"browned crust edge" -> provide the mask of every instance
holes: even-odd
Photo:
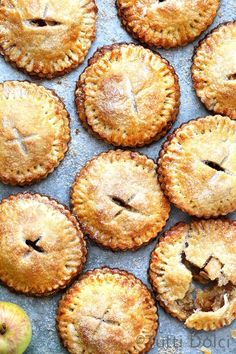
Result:
[[[104,266],[100,268],[95,268],[91,269],[80,275],[80,276],[76,282],[87,278],[91,275],[95,274],[104,273],[117,274],[131,278],[136,282],[140,284],[142,289],[149,293],[150,297],[153,307],[155,307],[157,316],[156,327],[155,332],[153,336],[146,345],[145,349],[138,354],[144,354],[148,353],[151,349],[155,341],[159,326],[159,319],[158,310],[155,299],[152,294],[151,290],[143,282],[143,281],[130,272],[116,268],[111,268],[108,266]],[[67,343],[61,335],[59,324],[61,315],[62,315],[62,311],[60,307],[66,299],[67,296],[73,296],[74,292],[74,285],[77,283],[74,283],[71,288],[70,288],[64,293],[62,297],[59,301],[56,317],[56,324],[57,330],[59,334],[60,339],[64,347],[67,348]]]
[[[202,38],[194,48],[194,51],[192,57],[192,64],[190,69],[191,71],[191,76],[195,93],[196,95],[205,107],[212,113],[226,115],[227,117],[227,109],[221,110],[213,110],[209,109],[207,102],[204,102],[202,98],[198,93],[198,89],[197,91],[198,86],[201,81],[202,80],[198,80],[194,74],[195,66],[195,59],[198,55],[198,51],[209,37],[210,37],[221,29],[221,27],[227,26],[232,24],[236,24],[236,20],[232,20],[234,21],[227,21],[220,24],[205,35],[203,39]]]
[[[65,204],[59,203],[56,199],[44,194],[29,192],[24,192],[22,193],[12,194],[5,198],[1,199],[0,206],[4,202],[10,200],[14,201],[22,198],[27,199],[32,199],[38,200],[38,198],[47,198],[47,204],[52,206],[60,212],[64,214],[74,225],[77,230],[81,233],[81,248],[83,255],[81,259],[81,263],[77,270],[76,274],[75,274],[66,282],[62,286],[58,286],[58,288],[54,291],[39,293],[18,291],[13,287],[7,285],[7,283],[0,280],[0,284],[1,283],[5,286],[12,292],[18,294],[23,294],[26,296],[34,296],[39,297],[52,295],[61,290],[67,287],[74,282],[75,279],[78,275],[84,268],[87,260],[88,249],[84,235],[77,220],[75,216]]]
[[[50,80],[59,77],[63,76],[68,73],[72,71],[82,64],[88,54],[88,52],[90,48],[96,37],[97,26],[96,25],[96,19],[95,21],[93,33],[91,38],[91,42],[90,46],[81,61],[75,64],[72,63],[71,66],[61,71],[57,71],[53,73],[37,73],[33,71],[31,72],[27,71],[25,68],[18,67],[16,62],[10,60],[9,56],[5,54],[0,45],[0,53],[3,57],[6,63],[11,65],[14,69],[16,69],[33,78],[41,80],[48,79]],[[94,4],[94,9],[95,16],[97,16],[98,10],[95,0],[92,0]]]
[[[38,178],[31,178],[25,179],[25,182],[21,183],[19,183],[16,179],[12,178],[6,179],[8,178],[2,178],[0,175],[0,181],[1,183],[10,185],[15,186],[23,187],[27,185],[28,186],[38,183],[44,179],[45,179],[58,167],[65,157],[69,149],[69,145],[71,141],[71,120],[70,115],[66,107],[64,102],[61,98],[55,91],[54,89],[50,89],[40,84],[26,80],[6,80],[1,83],[2,84],[9,82],[14,82],[27,83],[35,85],[49,91],[52,95],[54,97],[61,103],[63,108],[66,113],[66,115],[68,122],[68,132],[69,138],[67,142],[67,148],[64,152],[63,157],[57,161],[57,163],[52,169],[47,171],[44,175]]]
[[[159,154],[158,154],[156,163],[157,165],[157,174],[160,185],[163,192],[169,201],[171,203],[177,208],[189,215],[195,218],[210,219],[214,219],[222,217],[224,217],[224,215],[219,215],[213,216],[215,215],[208,216],[192,214],[189,212],[188,208],[184,208],[183,206],[178,206],[174,203],[173,202],[171,197],[168,193],[168,191],[166,187],[166,179],[163,175],[162,162],[162,158],[166,152],[166,151],[168,147],[171,143],[173,138],[175,138],[176,134],[183,128],[191,122],[194,122],[200,120],[204,120],[208,117],[212,117],[217,116],[217,114],[212,116],[199,117],[188,121],[183,123],[177,128],[169,135],[167,136],[166,141],[164,141],[160,149]],[[221,116],[226,118],[230,119],[230,117],[226,116]]]
[[[128,21],[125,16],[123,11],[121,10],[119,5],[118,4],[118,0],[115,0],[116,10],[117,8],[117,13],[121,21],[121,23],[124,29],[135,39],[141,42],[142,43],[144,43],[150,47],[160,48],[167,49],[181,48],[193,42],[196,38],[200,37],[203,32],[212,24],[216,17],[218,12],[221,5],[219,1],[219,5],[215,15],[210,22],[209,20],[208,23],[202,31],[196,36],[191,40],[187,40],[180,44],[171,46],[169,45],[165,45],[164,43],[160,43],[159,45],[155,43],[154,44],[152,40],[146,41],[144,41],[138,34],[138,32],[133,31],[133,29],[128,26]]]
[[[148,279],[156,296],[156,298],[159,303],[166,313],[170,314],[173,317],[181,321],[181,322],[185,322],[182,320],[166,306],[165,302],[163,302],[154,284],[154,280],[152,276],[151,265],[153,260],[154,254],[157,260],[159,259],[155,253],[156,249],[161,246],[161,243],[168,239],[171,241],[176,238],[175,237],[175,232],[180,226],[184,226],[189,224],[188,223],[180,221],[173,226],[169,229],[164,232],[159,238],[153,250],[150,255],[149,264],[147,274],[148,272]]]
[[[127,251],[134,252],[146,246],[152,242],[152,241],[158,237],[158,234],[160,234],[169,221],[170,215],[170,210],[168,216],[168,217],[165,224],[160,231],[147,242],[144,242],[140,245],[135,247],[129,248],[128,247],[124,248],[114,247],[102,245],[104,244],[98,240],[99,239],[94,238],[88,234],[77,216],[76,216],[75,212],[74,214],[78,221],[81,229],[86,236],[94,243],[102,249],[111,250],[109,251],[116,252],[123,252]],[[72,195],[76,181],[79,176],[81,171],[89,164],[101,156],[108,154],[111,151],[125,151],[130,153],[131,160],[132,159],[133,159],[138,155],[140,155],[146,157],[146,159],[149,159],[153,161],[156,167],[155,168],[157,174],[157,178],[158,180],[158,176],[157,165],[153,159],[139,152],[134,152],[134,151],[115,149],[117,150],[110,150],[106,151],[94,156],[88,161],[86,163],[76,175],[72,184],[70,188],[69,196],[70,200],[70,206],[73,212],[73,210]],[[169,202],[170,209],[171,209],[171,206]],[[168,197],[167,199],[168,203],[169,201]],[[161,189],[163,192],[162,188]]]
[[[179,83],[179,78],[176,72],[172,66],[167,59],[163,58],[159,53],[153,52],[148,48],[139,44],[124,42],[119,42],[121,43],[116,43],[97,48],[97,49],[90,59],[88,60],[88,64],[80,75],[76,83],[75,94],[75,102],[76,110],[81,122],[83,127],[92,135],[96,138],[114,146],[127,148],[130,147],[134,148],[137,147],[142,147],[150,144],[160,139],[165,136],[177,119],[179,111],[180,103],[180,99],[181,95]],[[84,106],[85,98],[84,85],[81,79],[82,76],[85,72],[88,67],[94,64],[103,56],[108,52],[114,49],[119,48],[125,46],[141,47],[152,52],[154,54],[160,57],[163,63],[167,65],[174,78],[175,84],[174,82],[176,97],[177,104],[173,112],[172,118],[166,125],[163,129],[148,141],[144,143],[136,144],[131,146],[123,144],[118,144],[112,143],[105,138],[94,132],[92,127],[87,123],[87,117],[85,122],[80,117],[80,111],[85,112],[85,104]],[[81,94],[77,94],[77,89],[81,89]]]

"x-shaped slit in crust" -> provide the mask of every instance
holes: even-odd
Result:
[[[229,154],[228,154],[225,156],[224,157],[220,163],[220,165],[222,165],[226,162],[229,157]]]
[[[50,4],[46,3],[45,6],[43,13],[43,18],[45,19],[47,15],[48,9],[48,5]]]
[[[217,163],[213,161],[209,160],[202,160],[202,164],[203,163],[207,166],[217,171],[218,172],[220,171],[232,176],[232,175],[236,175],[235,174],[222,166],[222,164],[225,160],[225,157],[220,164]]]
[[[139,115],[137,103],[136,99],[136,95],[133,91],[133,89],[131,81],[129,78],[126,78],[127,82],[127,90],[128,96],[132,104],[134,110],[138,117],[138,115]]]
[[[7,141],[7,143],[17,142],[18,143],[20,148],[24,155],[28,155],[28,150],[26,145],[25,144],[25,140],[29,138],[31,138],[37,135],[38,134],[31,134],[27,136],[23,136],[19,131],[17,128],[13,128],[14,136],[15,136],[14,138]]]
[[[202,162],[209,167],[216,170],[216,171],[220,171],[225,172],[225,168],[224,168],[219,164],[215,162],[208,160],[203,160]]]
[[[49,5],[50,4],[46,3],[43,13],[42,18],[41,17],[37,18],[28,19],[24,21],[25,24],[32,27],[47,27],[47,26],[51,27],[61,25],[62,23],[55,20],[50,19],[50,20],[45,18],[47,18],[48,9]]]
[[[37,19],[29,19],[24,21],[25,24],[32,27],[45,27],[50,26],[50,27],[54,26],[58,26],[62,24],[61,23],[57,21],[51,20],[47,20],[39,18],[35,18]]]
[[[40,246],[36,244],[40,241],[41,237],[39,237],[34,241],[30,240],[26,240],[25,242],[27,246],[28,246],[30,250],[28,251],[33,250],[36,251],[40,253],[44,253],[44,249]],[[28,254],[30,252],[27,252],[27,253]]]
[[[236,73],[232,73],[234,74],[231,74],[227,76],[228,80],[236,80]]]
[[[96,334],[103,323],[104,323],[113,327],[115,326],[119,326],[121,325],[120,322],[113,320],[111,320],[105,319],[105,317],[110,311],[111,307],[108,307],[105,311],[101,318],[99,317],[91,315],[87,315],[86,317],[92,318],[98,321],[100,321],[95,329],[94,334]]]
[[[143,12],[141,16],[142,16],[143,19],[147,13],[147,12],[149,9],[151,13],[152,12],[156,10],[157,10],[158,7],[160,3],[167,1],[165,0],[156,0],[155,2],[149,5],[145,6],[143,6]]]
[[[135,195],[134,193],[127,201],[122,200],[124,199],[111,195],[113,196],[109,196],[109,197],[113,203],[121,207],[122,209],[117,212],[114,216],[115,219],[118,215],[119,215],[125,210],[126,210],[133,213],[137,213],[141,214],[141,212],[135,208],[130,205],[129,203],[134,199]]]

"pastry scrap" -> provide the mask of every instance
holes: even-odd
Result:
[[[223,24],[211,32],[200,44],[196,51],[193,59],[192,76],[195,89],[198,96],[208,109],[220,114],[226,115],[233,119],[236,119],[236,99],[235,95],[236,87],[236,58],[235,54],[236,50],[236,21]]]
[[[197,38],[213,21],[220,5],[220,0],[161,0],[117,0],[118,13],[124,26],[134,37],[151,46],[167,48],[183,46]]]
[[[232,329],[234,330],[229,331],[231,332],[231,337],[234,339],[236,339],[236,330]]]
[[[71,354],[101,354],[122,354],[126,353],[135,354],[147,353],[151,348],[154,342],[158,325],[158,318],[155,303],[148,289],[141,281],[131,274],[121,270],[104,268],[89,271],[80,277],[78,281],[74,284],[64,296],[60,302],[57,317],[57,324],[59,333],[65,346]]]
[[[36,194],[32,194],[27,193],[13,196],[3,200],[0,205],[0,280],[9,287],[16,291],[30,295],[42,296],[51,294],[68,285],[71,281],[82,269],[86,259],[87,250],[83,235],[80,230],[79,225],[75,218],[66,207],[47,197]]]
[[[160,55],[142,47],[132,44],[116,44],[104,47],[98,50],[90,60],[88,66],[82,74],[77,83],[77,88],[75,93],[77,110],[80,118],[84,126],[93,134],[109,143],[119,146],[142,146],[159,139],[169,130],[176,119],[179,108],[180,91],[177,77],[172,67]]]
[[[70,138],[69,117],[64,105],[57,95],[53,91],[29,82],[11,81],[0,83],[0,178],[1,182],[15,185],[24,185],[36,182],[44,178],[55,169],[63,158],[68,148],[68,143]]]
[[[199,350],[201,350],[203,354],[212,354],[212,351],[210,349],[205,347],[201,347],[201,349]]]
[[[162,189],[172,203],[174,203],[177,207],[191,215],[207,218],[226,214],[236,209],[236,122],[227,117],[217,115],[197,119],[184,124],[171,135],[163,146],[160,155],[158,172]]]
[[[199,330],[214,330],[230,324],[236,317],[236,222],[226,219],[209,220],[201,220],[190,223],[192,224],[179,223],[166,232],[151,255],[151,259],[149,272],[152,285],[157,294],[157,298],[165,310],[173,316],[184,322],[187,327]],[[204,283],[204,287],[199,285]]]
[[[95,157],[86,164],[77,176],[72,187],[71,197],[74,213],[78,218],[86,234],[99,244],[114,251],[119,250],[133,250],[142,246],[155,238],[165,225],[169,215],[170,207],[160,188],[157,178],[156,166],[152,160],[135,152],[117,150],[103,153]]]
[[[1,51],[7,61],[30,74],[51,79],[56,76],[63,75],[75,68],[83,61],[95,37],[96,27],[96,17],[97,9],[94,0],[37,0],[33,1],[23,0],[2,0],[0,7],[0,43]]]

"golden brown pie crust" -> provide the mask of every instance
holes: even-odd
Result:
[[[151,348],[154,342],[158,326],[158,322],[157,310],[151,294],[145,285],[133,275],[127,272],[116,269],[103,268],[89,271],[80,277],[78,281],[69,289],[60,302],[57,317],[57,325],[60,336],[65,346],[71,354],[77,354],[81,353],[88,354],[122,354],[126,353],[135,354],[143,354],[148,352]]]
[[[158,54],[143,47],[132,44],[120,43],[98,49],[89,62],[88,66],[78,80],[75,96],[77,111],[84,126],[94,135],[116,146],[142,146],[159,139],[168,131],[176,119],[179,109],[180,92],[177,75],[167,61]]]
[[[4,183],[15,185],[24,185],[34,183],[44,178],[55,169],[63,158],[68,148],[68,143],[70,139],[69,116],[63,103],[53,91],[29,82],[11,81],[0,83],[0,180]]]
[[[169,215],[170,209],[169,203],[162,192],[157,179],[156,165],[152,160],[143,155],[134,152],[117,150],[115,151],[109,151],[96,156],[85,165],[77,176],[72,187],[71,196],[71,200],[74,212],[77,216],[85,232],[97,243],[114,251],[119,250],[133,250],[142,246],[155,238],[165,225]]]
[[[235,94],[236,90],[236,62],[235,58],[236,48],[236,22],[232,22],[226,23],[213,30],[200,44],[196,50],[193,58],[192,75],[195,90],[198,96],[208,109],[220,114],[226,115],[233,119],[236,119],[236,98]]]
[[[163,145],[158,163],[159,180],[164,193],[168,196],[169,200],[182,210],[193,216],[208,218],[226,214],[236,209],[236,122],[227,117],[216,115],[190,121],[174,131],[168,138],[167,142]]]
[[[163,1],[153,0],[117,0],[118,13],[125,28],[131,33],[133,37],[151,46],[167,48],[183,46],[192,41],[197,37],[213,22],[220,4],[220,0],[167,0]]]
[[[79,65],[84,59],[95,37],[96,29],[96,19],[97,9],[94,0],[59,0],[55,1],[51,0],[34,0],[29,2],[28,0],[2,0],[0,7],[0,47],[5,59],[18,68],[22,69],[32,75],[36,75],[40,77],[52,78],[59,75],[63,75]]]
[[[236,222],[226,219],[209,220],[200,220],[192,222],[191,224],[179,223],[166,232],[160,239],[158,244],[152,254],[151,259],[149,272],[152,285],[157,293],[157,297],[164,309],[173,316],[184,322],[188,328],[193,328],[197,330],[214,330],[230,324],[236,317]],[[208,285],[202,290],[191,282],[194,280],[202,284]]]
[[[26,193],[24,194],[13,195],[6,199],[2,200],[0,207],[0,280],[15,291],[24,293],[30,295],[42,296],[51,294],[68,285],[71,281],[81,271],[86,260],[86,244],[76,219],[66,207],[58,203],[54,200],[42,195]]]

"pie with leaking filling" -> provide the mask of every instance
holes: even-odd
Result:
[[[103,153],[95,157],[86,164],[77,176],[72,187],[71,196],[71,200],[74,212],[77,216],[85,232],[97,243],[114,251],[119,250],[133,250],[142,246],[155,238],[165,225],[169,215],[170,207],[166,198],[164,197],[157,179],[156,166],[152,159],[134,152],[117,150]]]
[[[144,284],[132,274],[116,269],[103,268],[89,271],[80,277],[78,281],[69,289],[60,302],[57,317],[57,325],[59,333],[65,346],[71,354],[101,354],[122,354],[126,353],[135,354],[147,353],[151,348],[154,342],[158,325],[158,318],[154,300],[150,292]]]
[[[177,77],[172,67],[160,55],[142,47],[132,44],[115,44],[113,45],[104,47],[98,50],[90,60],[88,66],[82,74],[77,83],[77,88],[75,93],[77,110],[80,118],[84,126],[95,136],[102,139],[111,144],[119,146],[142,146],[159,139],[169,130],[176,119],[179,109],[180,90]]]
[[[51,294],[68,285],[75,276],[81,271],[86,260],[87,251],[85,242],[77,220],[66,207],[47,197],[36,194],[28,194],[23,194],[13,195],[8,198],[3,200],[0,205],[0,280],[5,284],[16,291],[31,295],[41,296]]]
[[[124,26],[134,37],[151,46],[167,48],[182,46],[194,40],[213,22],[220,4],[220,0],[145,0],[117,0],[118,13]]]
[[[157,297],[164,309],[173,316],[184,322],[187,327],[199,330],[214,330],[230,324],[236,317],[236,222],[226,219],[197,220],[190,224],[178,223],[164,234],[152,254],[151,259],[149,272],[152,285],[157,294]]]
[[[29,82],[11,81],[0,83],[0,180],[4,183],[15,185],[24,185],[36,182],[44,178],[55,169],[63,158],[68,148],[68,143],[70,138],[69,117],[64,105],[57,95],[53,91]]]
[[[198,96],[208,109],[221,114],[226,115],[233,119],[236,119],[236,95],[235,97],[236,88],[236,21],[224,24],[213,30],[200,44],[196,50],[193,60],[192,73],[193,82]]]
[[[190,121],[174,131],[163,145],[158,163],[159,180],[164,193],[168,196],[169,200],[179,208],[191,215],[207,218],[226,214],[236,210],[236,122],[227,117],[216,115]]]
[[[97,9],[94,0],[35,0],[31,1],[25,0],[2,0],[0,7],[0,45],[1,51],[7,61],[30,74],[48,78],[52,78],[59,75],[63,75],[67,72],[78,66],[84,59],[95,37],[96,27],[96,17]]]

